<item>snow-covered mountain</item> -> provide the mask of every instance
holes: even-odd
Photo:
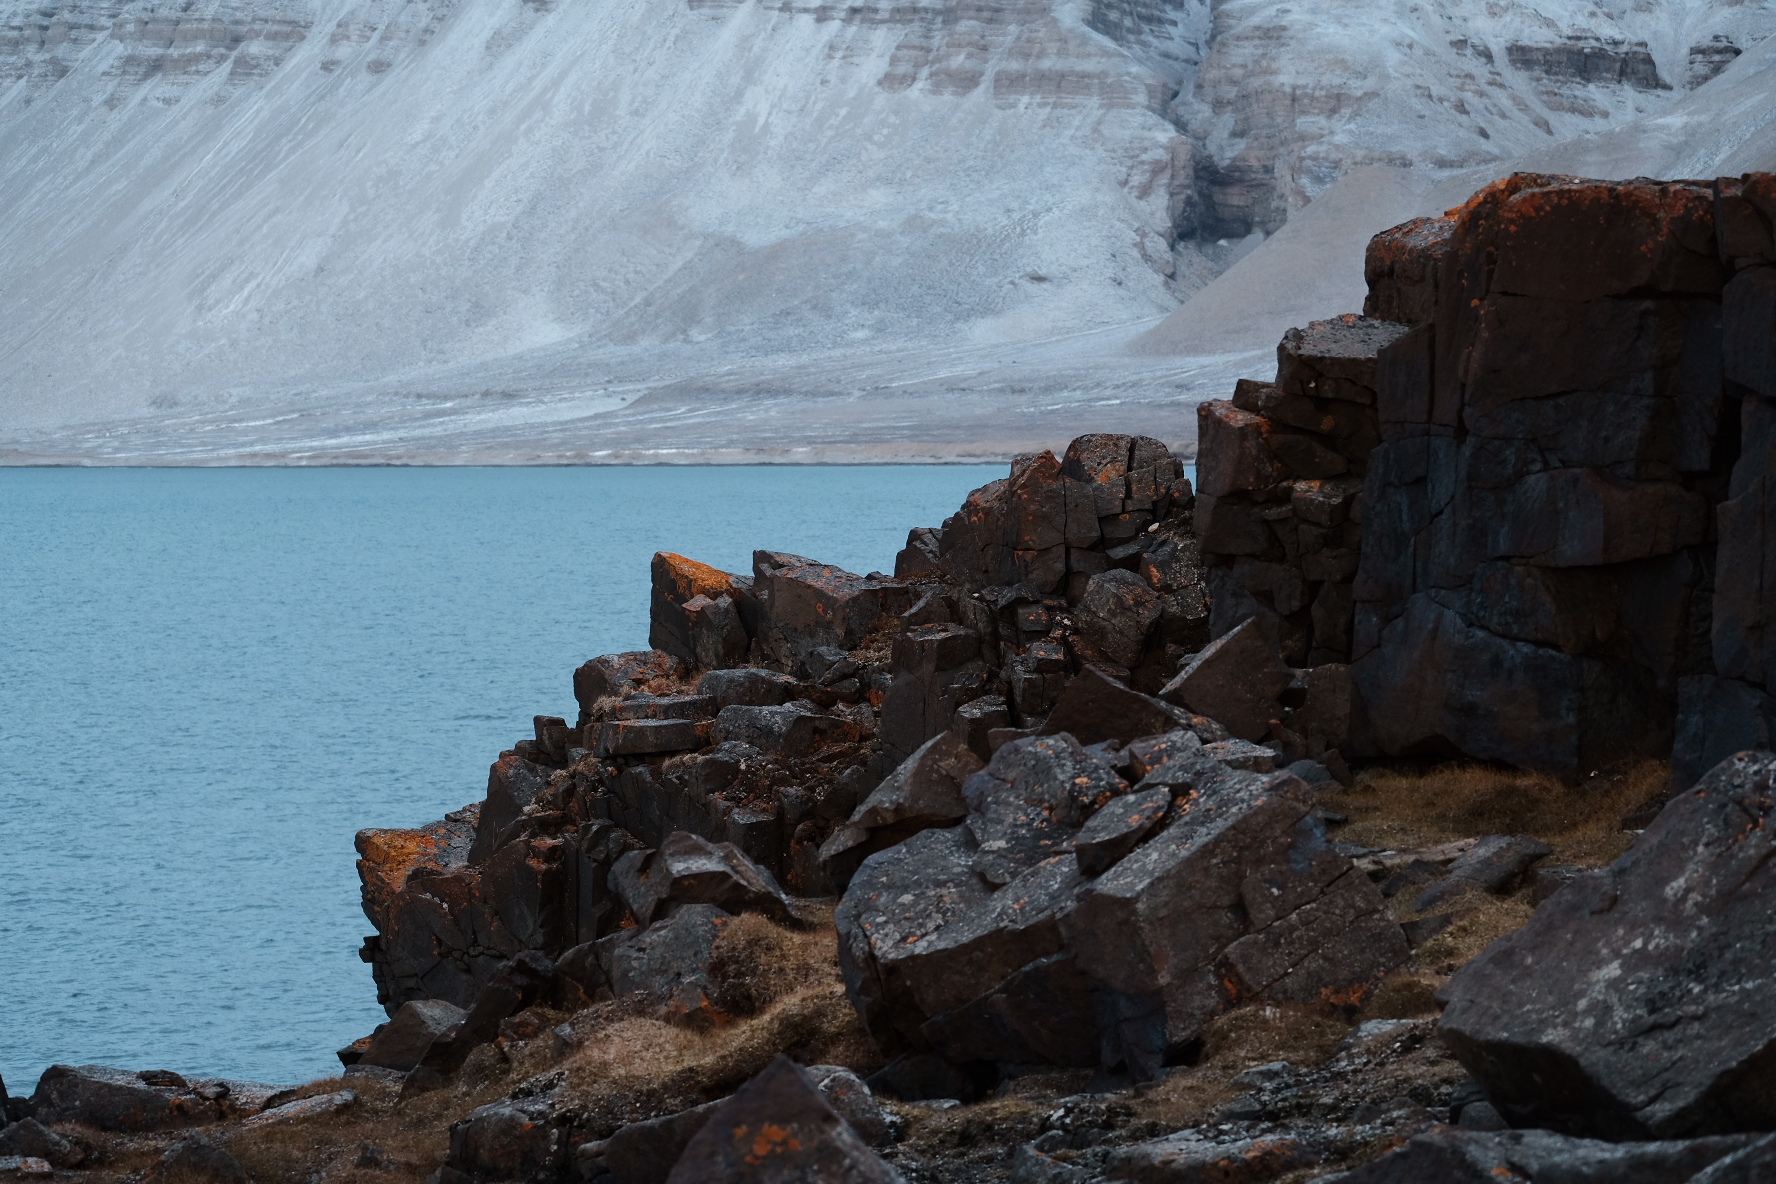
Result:
[[[0,0],[0,441],[18,456],[213,457],[707,455],[798,447],[868,456],[992,453],[1126,418],[1187,436],[1189,393],[1243,367],[1121,350],[1353,167],[1484,168],[1544,146],[1663,113],[1776,28],[1776,0],[915,0]]]

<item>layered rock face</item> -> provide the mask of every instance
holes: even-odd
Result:
[[[1379,237],[1370,249],[1370,314],[1412,326],[1376,356],[1380,435],[1364,480],[1362,554],[1355,577],[1351,659],[1374,748],[1385,753],[1458,753],[1575,775],[1627,755],[1670,752],[1681,680],[1711,666],[1707,637],[1714,594],[1714,513],[1738,448],[1741,386],[1723,377],[1722,292],[1734,270],[1717,231],[1717,192],[1738,191],[1739,182],[1613,184],[1521,174],[1488,188],[1447,218],[1413,223]]]

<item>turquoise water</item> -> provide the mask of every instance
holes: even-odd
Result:
[[[91,470],[0,470],[0,1072],[13,1092],[28,1092],[48,1063],[99,1063],[290,1082],[338,1071],[331,1052],[381,1021],[369,970],[355,954],[368,925],[359,908],[352,837],[359,827],[417,825],[483,795],[488,764],[541,714],[574,715],[570,672],[595,653],[646,647],[648,558],[660,548],[746,571],[754,546],[798,552],[860,571],[889,570],[910,526],[939,524],[972,488],[1004,474],[1004,466],[967,467]]]

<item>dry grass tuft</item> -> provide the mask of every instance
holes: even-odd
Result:
[[[1571,787],[1546,774],[1468,763],[1447,764],[1428,769],[1374,768],[1363,771],[1352,788],[1326,797],[1327,806],[1352,818],[1338,833],[1340,840],[1384,848],[1411,848],[1490,834],[1524,833],[1535,836],[1554,848],[1553,861],[1598,866],[1616,858],[1631,840],[1623,832],[1623,819],[1662,796],[1669,782],[1669,765],[1654,760],[1636,760],[1599,773]]]
[[[1443,976],[1409,968],[1392,974],[1382,981],[1364,1005],[1359,1017],[1363,1021],[1379,1019],[1410,1019],[1437,1015],[1441,1010],[1433,996],[1446,980]]]
[[[1533,907],[1524,892],[1507,898],[1476,894],[1468,896],[1448,927],[1419,946],[1415,953],[1419,965],[1439,975],[1447,976],[1480,953],[1498,939],[1521,928],[1529,920]]]
[[[882,1061],[846,997],[836,963],[836,932],[830,928],[808,931],[786,930],[761,918],[743,917],[725,927],[717,948],[718,995],[743,1000],[756,1010],[701,1030],[656,1019],[618,1004],[580,1014],[572,1025],[582,1044],[564,1061],[567,1091],[601,1137],[623,1123],[665,1114],[726,1095],[761,1070],[781,1051],[804,1063],[836,1063],[867,1073]]]
[[[1285,1060],[1299,1067],[1317,1067],[1325,1062],[1351,1029],[1349,1024],[1317,1008],[1271,1004],[1236,1007],[1213,1021],[1204,1033],[1204,1045],[1199,1067],[1224,1069],[1231,1075],[1251,1066]]]

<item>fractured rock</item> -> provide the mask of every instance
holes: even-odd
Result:
[[[709,668],[735,664],[744,659],[748,641],[733,602],[737,577],[710,566],[673,553],[657,552],[651,561],[650,646],[689,664]],[[699,656],[699,642],[707,652]],[[725,609],[715,607],[725,601]],[[713,663],[701,659],[715,658]]]
[[[1550,847],[1528,836],[1495,836],[1485,837],[1450,864],[1447,878],[1423,891],[1413,902],[1413,909],[1421,911],[1437,907],[1471,891],[1502,892],[1521,881],[1534,865],[1552,853]]]
[[[794,756],[805,754],[813,747],[821,723],[826,717],[806,703],[798,701],[776,706],[748,706],[734,705],[723,707],[716,717],[710,737],[714,744],[736,742],[745,743],[765,752]]]
[[[294,1100],[265,1110],[245,1120],[241,1125],[245,1129],[283,1124],[328,1115],[355,1104],[357,1097],[353,1090],[343,1090]]]
[[[947,731],[928,741],[897,767],[853,812],[848,822],[831,834],[820,849],[820,860],[831,865],[849,855],[853,861],[929,827],[951,826],[963,819],[968,812],[961,787],[968,777],[982,769],[983,762],[952,732]]]
[[[1217,722],[1184,712],[1161,700],[1133,690],[1098,667],[1087,665],[1065,688],[1040,730],[1045,736],[1065,732],[1087,746],[1109,740],[1125,744],[1136,739],[1177,729],[1195,732],[1205,740],[1226,739],[1225,731]]]
[[[613,697],[620,698],[656,679],[670,676],[675,671],[676,659],[658,650],[626,652],[595,657],[576,669],[573,678],[574,695],[580,707],[580,725],[591,719],[596,705],[602,700]]]
[[[1160,692],[1164,698],[1218,721],[1239,740],[1261,741],[1280,712],[1277,701],[1293,678],[1265,637],[1256,619],[1249,619],[1208,645]]]
[[[835,1065],[815,1065],[806,1067],[806,1072],[828,1103],[864,1141],[873,1147],[885,1146],[890,1140],[889,1121],[874,1098],[868,1085],[850,1069]]]
[[[1297,1140],[1284,1137],[1248,1139],[1224,1143],[1211,1142],[1189,1131],[1113,1149],[1104,1162],[1105,1178],[1137,1184],[1259,1184],[1318,1161],[1317,1151]]]
[[[761,707],[782,705],[795,698],[799,692],[800,683],[793,676],[762,668],[739,668],[724,670],[710,670],[698,680],[698,694],[713,698],[718,709],[734,706]]]
[[[972,866],[989,883],[1004,884],[1026,869],[1054,855],[1071,852],[1073,837],[1095,809],[1128,787],[1108,765],[1064,733],[1015,741],[1000,748],[985,768],[968,778],[962,789],[968,808],[968,827],[979,847]]]
[[[567,1155],[566,1133],[552,1123],[531,1114],[510,1101],[497,1101],[472,1110],[467,1118],[451,1125],[448,1166],[470,1177],[485,1180],[533,1180],[556,1179]]]
[[[0,1156],[32,1157],[44,1160],[57,1168],[73,1168],[85,1161],[86,1154],[83,1149],[31,1118],[22,1118],[8,1126],[0,1126]]]
[[[406,1072],[416,1067],[433,1041],[466,1016],[465,1010],[443,1000],[414,1000],[403,1003],[388,1023],[377,1030],[357,1064]]]
[[[1442,988],[1441,1036],[1509,1122],[1616,1139],[1666,1138],[1776,1125],[1776,1018],[1761,1001],[1776,965],[1775,836],[1766,822],[1776,808],[1776,754],[1748,752],[1718,765],[1696,788],[1675,798],[1626,854],[1605,870],[1579,877],[1540,906],[1524,928],[1501,939],[1464,967]]]
[[[513,752],[506,752],[491,766],[486,796],[478,817],[475,840],[468,854],[468,862],[473,865],[482,863],[493,855],[503,834],[535,800],[545,787],[551,772],[547,767],[524,759]]]
[[[214,1102],[188,1092],[185,1081],[174,1074],[141,1073],[94,1065],[75,1067],[53,1064],[42,1074],[31,1100],[31,1115],[42,1123],[80,1122],[103,1131],[139,1132],[166,1129],[214,1121],[220,1114]]]
[[[662,1006],[665,1017],[675,1019],[715,1015],[714,985],[709,970],[713,947],[722,926],[732,917],[714,904],[689,904],[675,910],[671,916],[650,926],[621,931],[597,942],[597,957],[613,995],[620,997],[635,994],[646,995]]]
[[[1114,797],[1090,817],[1075,838],[1075,854],[1080,871],[1089,876],[1098,875],[1116,863],[1151,833],[1164,818],[1172,803],[1170,788],[1161,786]]]
[[[624,1125],[607,1140],[603,1152],[604,1167],[623,1184],[663,1184],[693,1137],[698,1133],[721,1102],[716,1100],[675,1114]]]
[[[632,852],[619,859],[609,875],[613,890],[622,898],[641,927],[683,905],[709,904],[731,913],[759,912],[779,921],[792,919],[790,903],[772,876],[731,843],[715,843],[686,831],[672,832],[657,850]]]
[[[668,1178],[668,1184],[699,1184],[719,1180],[739,1184],[898,1184],[901,1175],[878,1158],[824,1098],[804,1070],[781,1055],[763,1071],[718,1105],[689,1144]]]

